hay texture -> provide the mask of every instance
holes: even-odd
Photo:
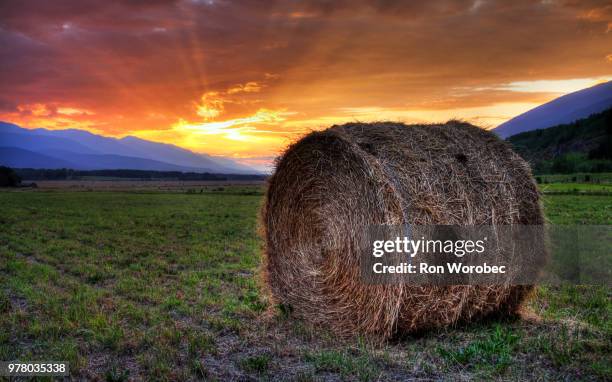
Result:
[[[465,123],[452,121],[442,125],[407,125],[399,123],[351,123],[308,134],[290,147],[277,161],[275,174],[270,178],[262,218],[262,226],[265,237],[265,276],[274,300],[290,306],[296,316],[312,324],[326,327],[343,336],[359,334],[387,338],[399,332],[406,333],[468,321],[494,313],[514,312],[532,288],[528,286],[451,286],[367,285],[360,281],[359,254],[355,249],[365,226],[374,224],[461,225],[499,225],[518,224],[539,225],[544,223],[537,190],[528,165],[494,134]]]

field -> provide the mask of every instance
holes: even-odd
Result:
[[[538,175],[535,176],[536,180],[541,184],[560,183],[583,183],[612,184],[612,173],[574,173],[570,174],[560,174]]]
[[[380,347],[359,338],[341,343],[331,334],[293,319],[290,312],[271,305],[259,286],[258,269],[262,243],[257,234],[257,216],[264,190],[257,185],[213,186],[101,191],[91,188],[0,191],[0,360],[69,360],[73,378],[113,381],[137,379],[156,380],[364,380],[389,380],[408,379],[461,380],[484,379],[608,380],[612,378],[612,298],[609,287],[582,286],[540,287],[525,311],[523,319],[505,318],[398,339]],[[612,224],[612,195],[591,195],[572,190],[544,195],[547,218],[555,224]]]
[[[603,184],[589,183],[585,184],[577,183],[554,183],[550,184],[544,184],[540,185],[540,188],[544,194],[576,194],[580,195],[584,194],[589,195],[603,195],[612,196],[612,184]]]

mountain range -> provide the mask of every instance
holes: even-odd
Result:
[[[74,129],[59,130],[37,129],[26,129],[12,123],[0,122],[0,165],[16,168],[31,168],[89,170],[124,169],[160,171],[172,171],[221,174],[260,174],[259,171],[241,164],[229,158],[219,157],[196,153],[173,145],[154,142],[131,136],[118,139],[97,135],[87,131]],[[561,125],[568,125],[578,120],[603,111],[612,107],[612,81],[610,81],[560,97],[552,101],[528,111],[498,126],[493,131],[503,138],[507,138],[526,132]],[[542,135],[520,137],[521,145],[525,139],[531,140]]]
[[[502,138],[506,138],[523,132],[546,128],[553,126],[565,124],[570,124],[582,118],[586,118],[593,114],[601,112],[612,107],[612,81],[609,81],[559,97],[547,103],[530,110],[500,125],[493,130]]]
[[[83,130],[71,129],[64,130],[26,129],[12,123],[0,122],[0,164],[16,168],[45,168],[49,169],[68,168],[79,170],[123,169],[232,174],[258,174],[258,171],[228,158],[218,157],[196,153],[173,145],[153,142],[130,136],[119,139],[101,136]]]

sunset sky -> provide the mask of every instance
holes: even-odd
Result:
[[[349,121],[391,120],[410,122],[431,122],[459,118],[489,128],[560,95],[612,79],[612,4],[608,1],[360,1],[230,1],[226,0],[128,1],[46,1],[3,0],[0,4],[0,119],[27,127],[76,128],[116,137],[129,135],[178,145],[199,152],[233,157],[251,165],[264,166],[290,141],[306,131]]]

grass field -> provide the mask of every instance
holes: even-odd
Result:
[[[595,183],[589,183],[585,184],[581,183],[552,183],[548,184],[540,184],[540,188],[544,194],[565,194],[582,195],[584,194],[589,195],[603,195],[612,196],[612,183],[599,184]]]
[[[74,378],[113,381],[135,379],[158,380],[242,379],[285,380],[387,380],[412,379],[459,380],[484,379],[610,380],[612,376],[612,296],[608,287],[541,287],[529,304],[530,312],[525,319],[494,320],[395,340],[380,348],[358,338],[342,343],[326,331],[312,329],[268,303],[258,284],[257,272],[262,244],[257,235],[257,215],[264,191],[259,186],[227,187],[167,192],[146,191],[78,192],[65,190],[0,192],[0,360],[68,360]],[[556,224],[612,224],[612,195],[554,195],[545,195],[547,219]]]
[[[539,184],[561,183],[581,183],[612,184],[612,173],[575,173],[571,174],[559,174],[537,175],[535,177]]]

